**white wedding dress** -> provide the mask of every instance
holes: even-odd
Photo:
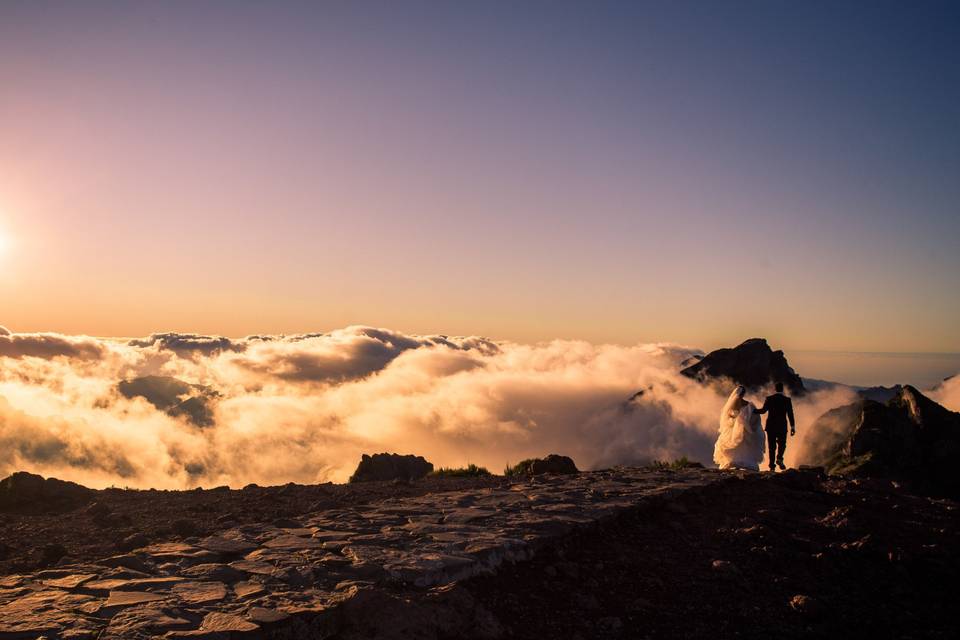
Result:
[[[748,402],[738,410],[735,408],[739,397],[739,388],[729,397],[720,415],[719,433],[714,452],[714,461],[718,464],[720,469],[729,469],[738,468],[758,471],[764,456],[765,435],[762,428],[760,418],[752,404]]]

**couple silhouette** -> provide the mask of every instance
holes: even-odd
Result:
[[[719,433],[714,452],[714,460],[721,469],[740,468],[758,470],[764,454],[764,440],[769,444],[769,469],[774,472],[776,464],[781,470],[786,469],[783,458],[786,446],[788,423],[791,435],[795,435],[795,421],[791,399],[783,394],[783,384],[778,381],[775,385],[775,393],[766,398],[762,407],[758,408],[744,398],[746,391],[745,387],[739,385],[729,397],[721,413]],[[765,430],[761,425],[761,414],[768,414]]]

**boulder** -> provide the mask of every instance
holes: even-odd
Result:
[[[0,512],[26,512],[30,513],[63,512],[77,508],[89,502],[95,494],[93,490],[75,483],[52,478],[46,479],[38,475],[20,471],[0,481]]]
[[[434,470],[433,464],[425,460],[422,456],[393,454],[394,453],[382,453],[371,456],[364,453],[356,470],[349,480],[351,483],[358,482],[404,480],[421,479]]]
[[[570,457],[554,454],[550,454],[544,458],[533,460],[530,466],[530,474],[537,475],[547,473],[570,474],[580,473],[574,462]]]
[[[773,351],[764,338],[752,338],[733,348],[724,348],[711,352],[695,363],[681,370],[682,375],[705,382],[728,380],[754,390],[761,388],[776,382],[782,382],[790,394],[800,396],[806,392],[801,377],[790,367],[782,351]]]
[[[507,475],[538,475],[551,473],[560,474],[573,474],[580,473],[573,460],[569,457],[556,454],[550,454],[543,458],[526,459],[509,469]]]

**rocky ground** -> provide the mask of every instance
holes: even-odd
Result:
[[[174,542],[209,534],[240,524],[281,522],[286,519],[295,519],[306,513],[403,497],[500,485],[504,478],[426,478],[413,482],[386,482],[351,484],[289,485],[271,487],[249,486],[241,490],[220,489],[183,491],[172,491],[108,489],[96,491],[89,503],[65,513],[51,512],[41,504],[32,504],[14,513],[0,513],[0,575],[30,571],[68,562],[84,562],[123,552],[151,543]]]
[[[958,637],[960,625],[954,612],[960,551],[957,503],[911,495],[889,481],[823,479],[814,472],[775,474],[624,469],[526,480],[436,478],[404,484],[326,485],[181,492],[98,491],[93,502],[63,514],[1,514],[0,540],[8,550],[0,576],[0,637],[95,638],[188,637],[221,638],[656,638],[833,636],[895,638]],[[59,544],[69,554],[54,561],[48,545]]]

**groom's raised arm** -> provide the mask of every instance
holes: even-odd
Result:
[[[761,414],[762,414],[766,413],[769,409],[769,397],[767,397],[764,402],[764,403],[761,408],[756,410],[756,413]]]

